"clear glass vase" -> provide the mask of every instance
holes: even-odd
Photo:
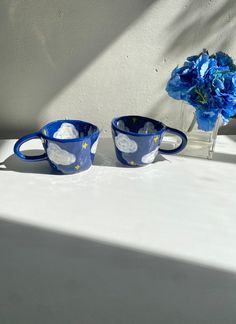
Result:
[[[188,139],[188,143],[185,149],[178,154],[180,155],[196,157],[210,159],[212,159],[218,130],[222,123],[220,116],[216,122],[214,129],[210,131],[205,131],[198,129],[198,126],[195,115],[195,109],[189,105],[182,103],[181,108],[180,115],[181,113],[180,120],[180,124],[178,128],[183,131],[187,135]],[[170,134],[166,134],[162,142],[162,148],[168,149],[177,147],[179,144],[179,139]]]

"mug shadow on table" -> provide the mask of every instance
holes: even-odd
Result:
[[[47,161],[33,162],[26,162],[20,159],[14,154],[12,154],[4,161],[0,162],[0,171],[13,171],[21,173],[26,173],[47,174],[51,174],[60,175],[60,173],[58,173],[54,172]],[[42,150],[23,150],[22,152],[27,155],[40,155],[45,152]]]
[[[74,324],[145,324],[188,324],[231,324],[235,323],[236,311],[235,305],[236,293],[236,273],[172,258],[156,254],[140,251],[126,247],[120,247],[108,242],[99,242],[94,239],[70,235],[15,222],[10,222],[2,215],[0,219],[0,253],[1,259],[0,276],[1,280],[0,299],[0,322],[6,324],[63,324],[67,323]]]
[[[35,162],[27,162],[20,159],[16,155],[12,154],[4,161],[0,162],[0,171],[13,171],[23,173],[49,174],[54,175],[63,175],[60,173],[52,170],[48,162],[47,161]],[[93,165],[98,166],[102,166],[124,168],[131,168],[122,164],[117,160],[115,155],[113,143],[111,138],[100,138],[99,143],[97,151]],[[22,152],[26,155],[40,155],[45,152],[42,150],[23,150]],[[155,162],[169,161],[160,155],[158,155]],[[131,169],[137,169],[132,167]]]
[[[101,138],[99,141],[98,147],[94,162],[94,165],[99,166],[119,167],[122,168],[130,168],[130,166],[123,165],[123,164],[118,161],[116,157],[115,152],[114,146],[112,138]],[[159,154],[156,158],[154,162],[154,163],[164,161],[169,161],[161,155]],[[136,167],[132,167],[131,169],[136,169]]]

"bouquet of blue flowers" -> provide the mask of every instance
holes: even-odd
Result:
[[[218,116],[221,116],[224,125],[228,123],[229,119],[236,114],[236,66],[230,56],[222,52],[218,52],[210,56],[207,50],[203,50],[199,55],[188,57],[183,66],[181,67],[176,67],[173,71],[170,79],[167,84],[166,90],[171,97],[178,100],[182,100],[193,106],[196,110],[196,119],[198,124],[198,128],[205,131],[211,131],[214,127]]]

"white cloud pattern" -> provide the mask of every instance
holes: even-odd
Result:
[[[88,132],[87,136],[89,136],[93,134],[94,132],[93,128],[90,126]]]
[[[119,120],[117,124],[117,127],[121,130],[129,132],[130,131],[128,127],[127,127],[123,121],[124,120]]]
[[[142,157],[141,161],[146,164],[152,163],[155,159],[158,153],[158,146],[156,149],[147,154]]]
[[[79,136],[78,132],[73,124],[67,123],[62,123],[59,129],[54,133],[53,137],[59,139],[71,139],[78,138]]]
[[[94,154],[96,153],[98,143],[99,139],[99,136],[97,139],[93,144],[91,148],[91,153]]]
[[[47,154],[50,160],[54,163],[60,165],[69,165],[73,164],[76,160],[76,156],[73,154],[67,151],[60,148],[57,144],[53,143],[49,143],[48,146],[47,150]]]
[[[144,128],[140,128],[138,132],[140,134],[148,134],[155,133],[157,131],[153,123],[151,122],[146,122],[143,127]]]
[[[138,147],[137,143],[133,140],[130,139],[127,135],[119,133],[115,138],[115,142],[116,146],[121,152],[128,153],[133,153],[137,151]]]

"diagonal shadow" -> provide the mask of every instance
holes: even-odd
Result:
[[[228,138],[233,141],[236,142],[236,133],[235,131],[234,135],[227,135]]]
[[[97,1],[91,0],[59,0],[55,1],[21,0],[2,0],[0,4],[0,37],[1,45],[0,60],[1,64],[0,85],[0,129],[2,138],[15,138],[37,128],[37,116],[45,105],[49,102],[76,77],[112,42],[150,6],[155,0],[101,0]],[[25,115],[33,124],[26,125],[18,116]],[[6,124],[13,125],[8,127]]]
[[[115,150],[112,138],[100,138],[97,151],[94,162],[94,165],[101,166],[115,167],[119,167],[131,169],[136,169],[136,167],[132,167],[125,165],[124,165],[118,161],[115,154]],[[159,153],[154,162],[154,163],[164,161],[168,161],[167,159],[162,156]]]
[[[0,162],[0,172],[15,171],[13,172],[26,173],[47,174],[56,175],[62,175],[62,174],[53,170],[52,169],[47,161],[33,162],[27,162],[20,159],[14,154],[9,155],[4,161]],[[97,166],[101,166],[122,168],[137,169],[135,168],[131,168],[128,166],[124,165],[117,160],[114,151],[113,142],[111,138],[100,138],[98,147],[97,151],[93,165]],[[44,150],[39,150],[36,149],[32,150],[27,150],[21,151],[26,155],[32,156],[35,155],[40,155],[44,153]],[[156,158],[154,163],[164,161],[169,161],[165,158],[159,154]]]
[[[185,323],[198,324],[234,324],[236,315],[235,301],[236,297],[236,273],[221,270],[166,257],[133,250],[76,236],[66,235],[51,231],[0,219],[0,254],[1,258],[0,275],[1,280],[0,299],[0,321],[4,324],[50,324],[54,323],[61,324],[69,323],[74,324],[82,323],[89,324],[154,324],[181,324]]]
[[[169,26],[170,35],[174,36],[165,49],[165,55],[169,54],[170,52],[179,55],[187,50],[189,51],[189,55],[198,54],[198,53],[192,53],[192,49],[199,45],[199,52],[201,51],[203,46],[207,46],[207,48],[213,47],[215,51],[220,50],[225,50],[230,47],[234,40],[234,32],[236,25],[235,15],[236,11],[236,3],[234,0],[210,1],[202,1],[202,2],[190,0],[172,22]]]
[[[234,139],[234,142],[236,137],[232,135],[236,135],[236,119],[235,117],[231,119],[228,124],[220,128],[219,132],[217,133],[220,135],[227,135],[227,137],[231,137],[233,141]]]
[[[112,138],[100,138],[99,141],[97,150],[94,161],[94,165],[99,166],[118,167],[126,167],[118,161],[115,155],[114,145],[113,142]]]
[[[12,171],[22,173],[27,173],[46,174],[50,174],[61,175],[61,173],[52,170],[52,169],[47,161],[31,162],[27,162],[20,159],[14,154],[13,154],[4,160],[4,161],[0,162],[0,173],[3,172]],[[32,156],[35,155],[40,155],[44,153],[44,150],[23,150],[25,151],[21,151],[26,155]]]
[[[228,163],[236,164],[236,154],[231,154],[216,152],[214,152],[212,160],[215,161],[221,162]]]
[[[174,62],[170,71],[178,65],[182,66],[187,56],[195,55],[199,54],[202,50],[204,48],[208,49],[210,54],[220,51],[228,52],[234,58],[236,58],[234,53],[232,50],[232,46],[235,42],[235,35],[234,31],[236,27],[236,0],[208,1],[200,1],[188,0],[182,7],[176,15],[170,22],[168,26],[169,39],[163,50],[163,56],[173,57],[172,58]],[[160,118],[162,118],[162,111],[166,111],[166,121],[168,125],[168,118],[173,126],[178,125],[178,121],[175,125],[175,117],[173,112],[168,107],[169,100],[165,99],[164,101],[160,101],[160,105],[157,104],[153,106],[151,113],[159,114]],[[232,120],[230,125],[221,128],[219,132],[221,134],[236,134],[236,127]],[[178,118],[178,103],[172,103],[171,105],[177,108],[175,114]]]

